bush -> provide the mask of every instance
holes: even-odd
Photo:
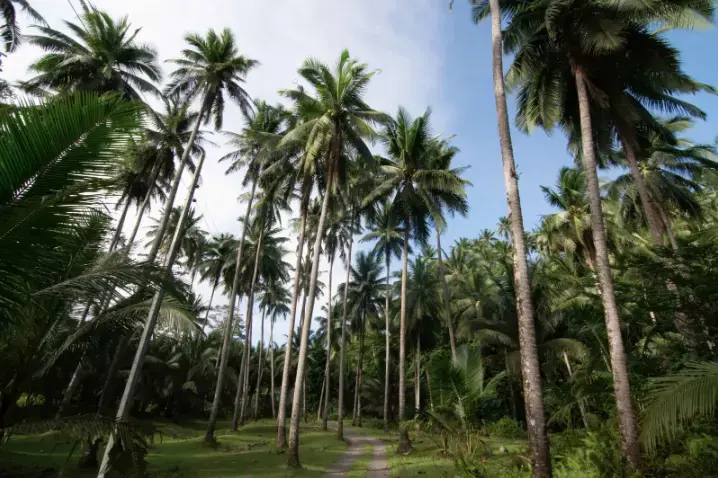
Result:
[[[512,439],[525,438],[525,433],[521,426],[513,419],[508,417],[504,417],[497,421],[487,425],[487,429],[489,436],[493,436],[503,438]]]

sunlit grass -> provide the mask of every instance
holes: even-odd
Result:
[[[285,468],[286,455],[278,454],[273,445],[276,434],[276,422],[268,420],[248,424],[237,433],[231,433],[227,423],[220,423],[216,433],[218,444],[215,448],[203,443],[204,422],[187,422],[180,424],[157,422],[161,434],[156,437],[147,457],[149,476],[156,478],[186,478],[190,477],[217,478],[242,476],[285,477],[321,476],[346,450],[346,443],[336,440],[333,432],[322,432],[319,428],[311,425],[303,427],[300,437],[300,458],[303,468],[297,471]],[[43,435],[23,436],[13,436],[8,442],[0,447],[0,470],[4,470],[12,476],[34,477],[54,476],[64,468],[64,476],[80,477],[95,476],[97,472],[84,474],[76,468],[80,452],[79,447],[68,457],[73,448],[73,441],[56,433],[48,433]]]

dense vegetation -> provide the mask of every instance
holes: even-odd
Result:
[[[365,90],[376,72],[344,50],[332,66],[310,57],[298,69],[302,84],[280,92],[282,105],[251,98],[251,77],[259,62],[241,53],[230,29],[189,35],[164,89],[156,51],[142,43],[127,18],[115,19],[83,1],[79,21],[52,28],[25,0],[0,0],[6,52],[25,40],[45,50],[16,91],[3,82],[0,139],[0,437],[13,442],[13,435],[65,429],[84,446],[80,467],[98,470],[98,476],[145,475],[147,439],[154,434],[150,419],[208,420],[204,440],[216,446],[217,420],[227,419],[238,433],[248,421],[276,418],[276,449],[285,449],[288,466],[300,466],[300,422],[315,417],[325,431],[333,420],[341,440],[346,419],[357,427],[368,421],[398,435],[397,454],[412,453],[411,434],[429,431],[462,476],[708,476],[718,472],[718,430],[715,424],[718,378],[714,336],[718,326],[718,167],[715,146],[690,141],[691,126],[707,115],[685,95],[715,90],[687,74],[664,32],[714,21],[712,1],[472,0],[475,21],[491,18],[497,119],[509,210],[494,229],[441,246],[451,215],[470,215],[465,168],[456,167],[457,148],[433,131],[430,112],[379,112],[364,101]],[[558,170],[556,184],[541,188],[552,210],[531,232],[524,229],[504,90],[517,93],[517,124],[523,131],[562,129],[576,165]],[[238,234],[207,234],[192,201],[205,161],[225,161],[228,173],[241,176],[243,203]],[[211,157],[210,129],[221,132],[225,108],[239,107],[245,119],[242,131],[226,134],[233,152],[219,159]],[[528,448],[516,461],[491,465],[482,438],[528,439]],[[38,23],[32,35],[20,35],[21,10]],[[159,207],[144,244],[138,234],[152,207]],[[292,251],[283,218],[289,215],[298,245]],[[177,197],[183,176],[193,175],[184,203]],[[286,344],[274,333],[276,322],[289,323]],[[211,286],[209,298],[194,293],[200,281]],[[341,285],[330,282],[338,268],[346,275]],[[321,263],[328,264],[327,284],[319,281]],[[511,54],[511,64],[504,79],[503,53]],[[599,182],[598,170],[615,172]],[[218,307],[220,291],[230,299]]]

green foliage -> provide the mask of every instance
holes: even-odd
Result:
[[[487,425],[487,429],[489,436],[513,439],[521,438],[525,437],[525,431],[519,424],[517,421],[509,417],[503,417],[496,422],[492,422]]]

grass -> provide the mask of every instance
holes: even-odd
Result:
[[[368,471],[373,449],[371,445],[367,445],[364,449],[362,456],[357,459],[352,466],[352,467],[348,474],[348,478],[361,478],[365,477]]]
[[[413,452],[405,456],[395,454],[399,439],[397,431],[387,433],[380,429],[372,428],[358,428],[357,431],[378,438],[387,444],[386,448],[390,475],[394,477],[453,477],[456,473],[455,465],[452,459],[441,452],[439,443],[430,435],[417,431],[411,431],[410,435],[412,440]],[[507,439],[496,437],[483,437],[482,441],[491,456],[487,457],[486,464],[490,469],[510,468],[519,455],[527,446],[526,440],[518,439]],[[503,446],[508,450],[508,454],[500,454],[499,450]],[[491,476],[502,476],[493,473]]]
[[[285,454],[277,454],[274,444],[276,433],[276,421],[266,420],[248,424],[237,433],[230,432],[227,424],[221,423],[216,433],[219,446],[212,448],[203,443],[205,422],[187,422],[180,425],[164,422],[155,422],[162,435],[152,445],[147,458],[149,476],[156,478],[182,478],[199,477],[225,478],[242,476],[273,477],[310,477],[323,475],[327,468],[346,451],[346,443],[336,440],[334,433],[321,431],[319,427],[309,425],[303,427],[300,437],[300,458],[303,468],[296,470],[285,468]],[[73,441],[55,431],[40,435],[14,436],[5,444],[0,447],[0,476],[25,477],[53,477],[64,468],[64,476],[83,478],[97,475],[95,473],[83,473],[77,470],[76,465],[80,450],[73,450]]]

